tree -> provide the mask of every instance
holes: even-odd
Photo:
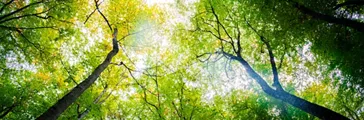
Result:
[[[113,57],[117,54],[119,50],[117,42],[117,36],[118,30],[115,28],[114,30],[112,44],[113,42],[113,48],[108,54],[103,63],[100,64],[92,73],[89,77],[88,77],[82,82],[74,88],[66,95],[60,99],[57,103],[47,110],[47,111],[37,118],[38,119],[42,120],[45,119],[55,119],[75,101],[81,94],[95,82],[100,75],[106,68],[110,63]]]
[[[88,77],[75,87],[67,94],[59,100],[51,107],[40,116],[37,119],[41,120],[46,119],[54,119],[58,118],[60,114],[64,112],[71,104],[75,102],[78,97],[95,82],[102,72],[108,67],[111,62],[112,58],[119,52],[119,47],[118,43],[119,41],[117,38],[118,30],[116,27],[114,30],[112,41],[112,45],[113,43],[112,49],[107,55],[107,56],[103,62],[95,68],[95,70]],[[111,24],[110,24],[108,19],[106,17],[101,11],[99,7],[101,3],[97,0],[94,1],[96,8],[87,18],[85,22],[85,24],[90,16],[97,10],[103,18],[107,24],[111,31],[112,29]],[[131,34],[127,35],[122,37],[122,39],[124,39]],[[120,62],[120,66],[121,65],[125,64],[122,62]]]
[[[339,1],[325,0],[269,0],[239,1],[227,0],[223,1],[213,0],[189,1],[96,0],[92,1],[82,0],[34,0],[24,1],[9,0],[0,2],[0,77],[0,119],[75,119],[237,119],[363,119],[363,61],[362,22],[361,18],[363,11],[361,1],[343,0]],[[113,28],[118,28],[118,39],[111,34]]]
[[[193,31],[210,34],[213,38],[202,38],[205,39],[214,39],[218,40],[218,44],[219,48],[216,52],[205,53],[197,57],[203,57],[204,55],[219,54],[230,59],[236,60],[244,67],[246,72],[259,84],[265,93],[275,98],[279,99],[318,117],[322,119],[335,119],[333,118],[347,119],[347,118],[331,110],[316,104],[310,102],[295,96],[284,91],[279,81],[277,67],[275,62],[270,40],[265,37],[254,28],[249,22],[246,17],[250,15],[250,14],[245,15],[242,10],[238,3],[230,2],[232,4],[236,4],[235,8],[226,10],[228,12],[219,11],[222,9],[226,9],[228,5],[214,1],[208,1],[202,4],[202,9],[195,18],[195,23],[196,29]],[[273,78],[273,88],[269,86],[265,80],[255,71],[243,56],[242,52],[244,49],[242,43],[242,38],[243,34],[241,29],[246,26],[252,30],[254,34],[258,34],[258,39],[266,46],[268,53],[272,70]],[[248,24],[245,26],[243,26],[242,22]]]

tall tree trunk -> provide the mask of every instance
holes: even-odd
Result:
[[[249,63],[240,56],[235,56],[231,54],[223,52],[223,54],[227,55],[228,56],[232,59],[236,60],[243,65],[245,69],[251,78],[252,77],[259,84],[265,93],[275,98],[283,101],[284,102],[291,104],[291,105],[315,116],[321,119],[330,119],[330,120],[334,119],[343,120],[349,120],[349,119],[342,115],[322,106],[315,104],[291,94],[281,89],[276,89],[276,90],[270,87],[266,82],[249,64]]]
[[[288,1],[293,2],[293,6],[297,8],[300,11],[305,14],[313,17],[314,18],[322,20],[327,22],[341,25],[353,28],[354,29],[361,32],[364,32],[364,23],[359,22],[357,21],[344,18],[338,18],[328,15],[323,14],[312,10],[302,5],[297,2],[295,2],[291,0]]]
[[[99,76],[106,68],[110,63],[113,57],[117,54],[119,50],[117,42],[117,30],[115,27],[114,31],[112,43],[113,43],[113,48],[108,54],[106,58],[92,73],[92,74],[87,77],[84,81],[79,84],[69,92],[69,93],[59,100],[51,107],[40,116],[36,119],[39,120],[53,120],[57,119],[60,115],[62,113],[74,102],[75,102],[78,97],[96,81]]]

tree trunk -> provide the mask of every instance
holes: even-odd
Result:
[[[118,47],[116,35],[117,35],[117,29],[115,28],[113,36],[113,47],[112,51],[109,52],[106,58],[92,73],[92,74],[87,77],[84,81],[79,84],[69,92],[69,93],[59,100],[51,107],[40,116],[36,119],[39,120],[53,120],[57,119],[60,115],[62,113],[86,90],[87,89],[96,81],[99,76],[106,68],[110,63],[112,58],[118,53],[119,49]]]
[[[319,13],[308,8],[296,2],[290,1],[293,2],[293,6],[297,8],[297,9],[303,13],[313,17],[314,18],[322,20],[327,22],[341,25],[353,28],[354,29],[361,32],[364,32],[364,23],[359,22],[357,21],[344,18],[337,18],[332,16]]]
[[[227,55],[228,56],[232,59],[239,61],[242,64],[249,75],[251,77],[259,84],[265,93],[275,98],[283,101],[284,102],[291,104],[291,105],[315,116],[321,119],[340,120],[350,120],[344,116],[329,109],[303,99],[293,95],[280,89],[274,90],[276,89],[271,88],[261,76],[257,73],[253,69],[248,63],[248,62],[241,57],[240,56],[238,57],[224,52],[223,54]]]

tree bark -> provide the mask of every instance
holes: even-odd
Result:
[[[348,1],[344,2],[335,6],[334,8],[335,10],[342,7],[347,6],[360,6],[364,5],[364,1]]]
[[[300,11],[305,14],[313,17],[314,18],[322,20],[327,22],[341,25],[353,28],[354,29],[361,32],[364,32],[364,23],[359,22],[357,21],[344,18],[338,18],[328,15],[324,15],[326,14],[319,13],[308,8],[296,2],[290,1],[293,2],[293,6],[297,8]]]
[[[36,119],[39,120],[53,120],[57,119],[60,115],[62,113],[74,102],[75,102],[78,97],[96,81],[99,76],[106,68],[110,63],[113,57],[118,53],[119,49],[118,47],[116,35],[117,35],[117,29],[115,28],[113,36],[113,48],[108,54],[106,58],[92,73],[92,74],[87,77],[84,81],[79,84],[69,92],[69,93],[59,100],[51,107],[40,116]]]
[[[236,60],[243,65],[245,69],[251,78],[252,77],[259,84],[265,93],[275,98],[283,101],[284,102],[291,104],[291,105],[315,116],[321,119],[340,120],[349,120],[349,119],[342,115],[322,106],[315,104],[291,94],[280,89],[272,89],[260,75],[248,64],[248,62],[241,57],[238,57],[228,53],[223,52],[224,55],[226,55],[232,59]]]

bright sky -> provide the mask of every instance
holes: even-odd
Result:
[[[204,93],[203,98],[207,102],[211,101],[215,95],[228,95],[233,90],[242,89],[247,90],[251,90],[255,88],[259,87],[252,79],[245,74],[243,68],[238,68],[233,71],[224,72],[226,70],[222,67],[225,63],[223,61],[215,63],[215,67],[205,68],[205,74],[207,75],[212,72],[214,73],[213,79],[209,80],[203,80],[192,82],[185,81],[190,87],[199,86],[202,84],[207,84],[208,86]],[[153,56],[154,57],[160,57],[162,53],[171,49],[173,45],[170,41],[170,39],[166,33],[164,33],[158,29],[152,29],[138,34],[135,36],[140,36],[139,40],[135,41],[134,47],[138,49],[130,49],[127,53],[133,58],[137,58],[136,62],[136,67],[137,71],[134,75],[137,77],[141,75],[141,71],[147,67],[145,62],[145,58]],[[172,25],[173,26],[177,23],[182,23],[188,25],[190,24],[190,18],[194,13],[193,9],[184,14],[179,13],[179,10],[173,4],[177,2],[174,0],[142,0],[151,7],[155,5],[167,12],[168,17],[164,26],[173,29]],[[302,78],[304,82],[297,82],[301,84],[300,86],[306,86],[312,82],[316,78],[312,78],[312,76],[308,76],[305,71],[301,71],[297,78],[293,78],[292,76],[287,76],[283,74],[279,74],[282,79],[297,80]],[[307,58],[312,59],[309,49],[309,45],[307,45],[300,50],[302,51],[301,55]],[[190,4],[195,2],[198,0],[182,0],[183,4]],[[139,52],[141,51],[145,51],[145,49],[159,49],[152,53]],[[127,90],[129,95],[135,91],[131,89]],[[140,27],[141,29],[146,28],[147,24],[143,25],[143,23]],[[82,29],[83,34],[87,34],[90,32]],[[235,77],[228,76],[225,74],[236,74]],[[297,86],[298,89],[303,89],[305,88],[300,88]],[[121,95],[126,97],[127,95]],[[98,33],[102,34],[101,32]],[[144,38],[147,37],[148,39]]]
[[[149,5],[151,6],[157,4],[163,4],[168,3],[172,3],[175,1],[173,0],[144,0],[144,2],[145,2]]]

